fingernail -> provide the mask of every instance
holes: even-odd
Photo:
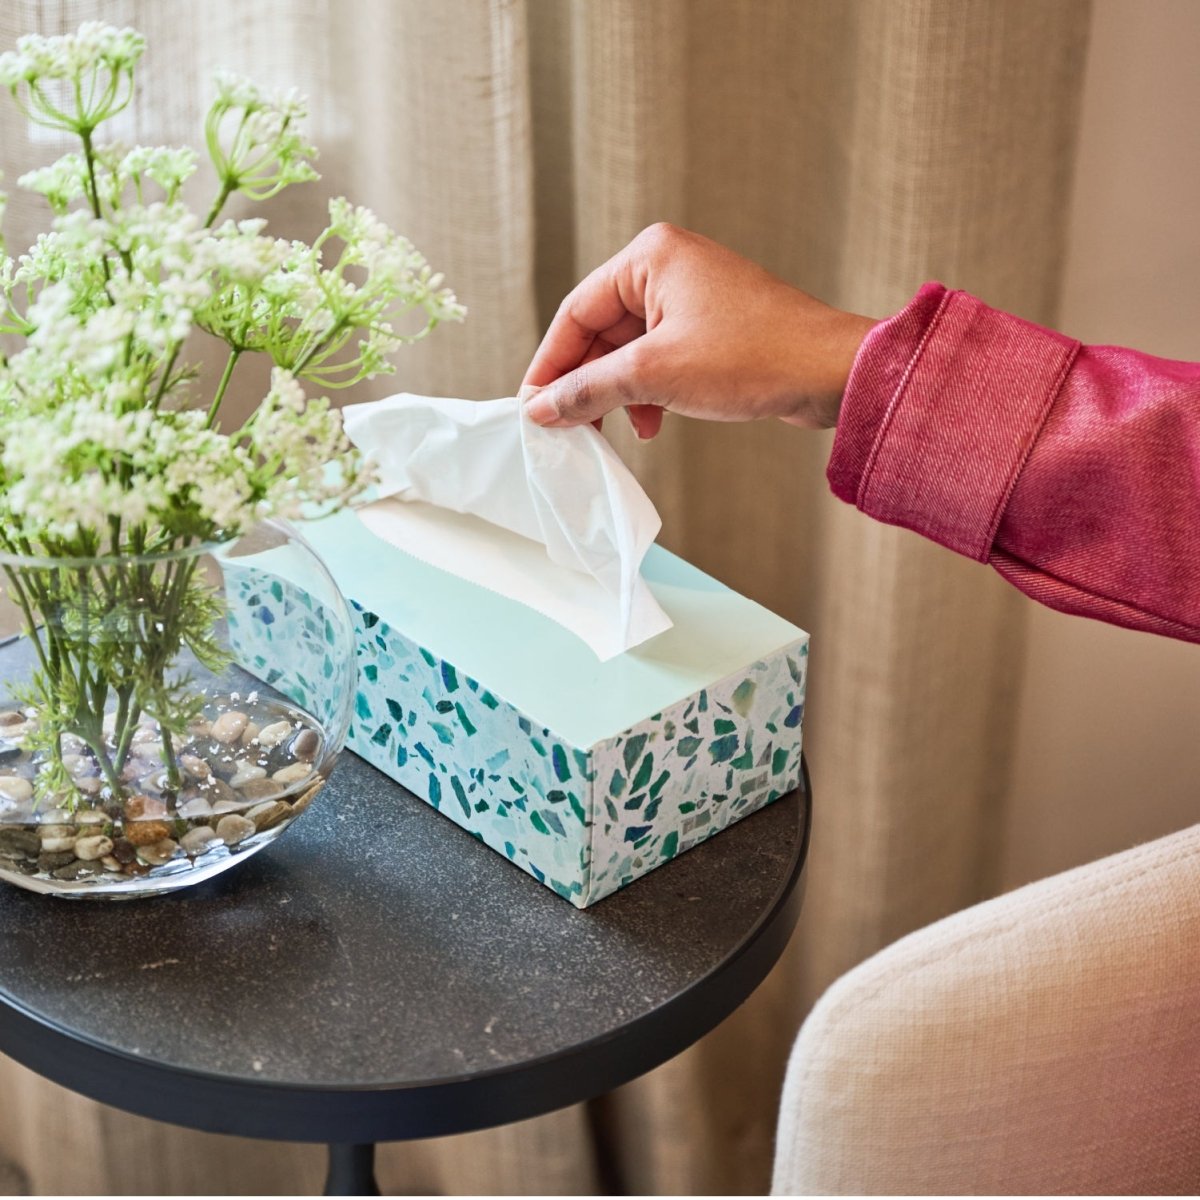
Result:
[[[526,416],[535,423],[541,425],[547,425],[558,419],[558,408],[549,389],[542,389],[535,393],[524,402],[523,409]]]

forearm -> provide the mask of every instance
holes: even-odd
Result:
[[[877,519],[909,528],[995,568],[1028,595],[1060,610],[1200,642],[1200,365],[1177,363],[1111,347],[1083,347],[1069,338],[988,308],[966,294],[927,284],[903,311],[871,331],[857,356],[843,403],[828,477],[835,493]]]

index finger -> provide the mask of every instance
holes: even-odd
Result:
[[[588,275],[564,299],[538,347],[522,382],[522,386],[545,386],[580,365],[599,337],[614,349],[645,332],[644,290],[638,286],[631,270],[628,252],[624,250]]]

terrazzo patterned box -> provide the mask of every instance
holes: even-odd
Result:
[[[588,906],[799,785],[808,634],[656,546],[643,562],[643,574],[675,628],[602,664],[581,640],[532,609],[432,567],[378,539],[350,512],[302,526],[353,607],[358,641],[359,681],[349,747],[577,907]],[[271,551],[245,564],[229,581],[233,642],[243,663],[265,680],[303,700],[306,680],[325,668],[320,606],[290,582],[287,563]]]

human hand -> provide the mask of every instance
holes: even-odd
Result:
[[[875,321],[827,306],[732,251],[700,235],[660,223],[645,230],[615,256],[584,279],[563,301],[528,369],[522,385],[541,388],[526,401],[525,411],[537,424],[562,427],[597,421],[609,412],[624,406],[639,438],[656,436],[666,411],[713,420],[734,421],[773,417],[807,428],[829,428],[836,424],[840,403],[857,349]]]

